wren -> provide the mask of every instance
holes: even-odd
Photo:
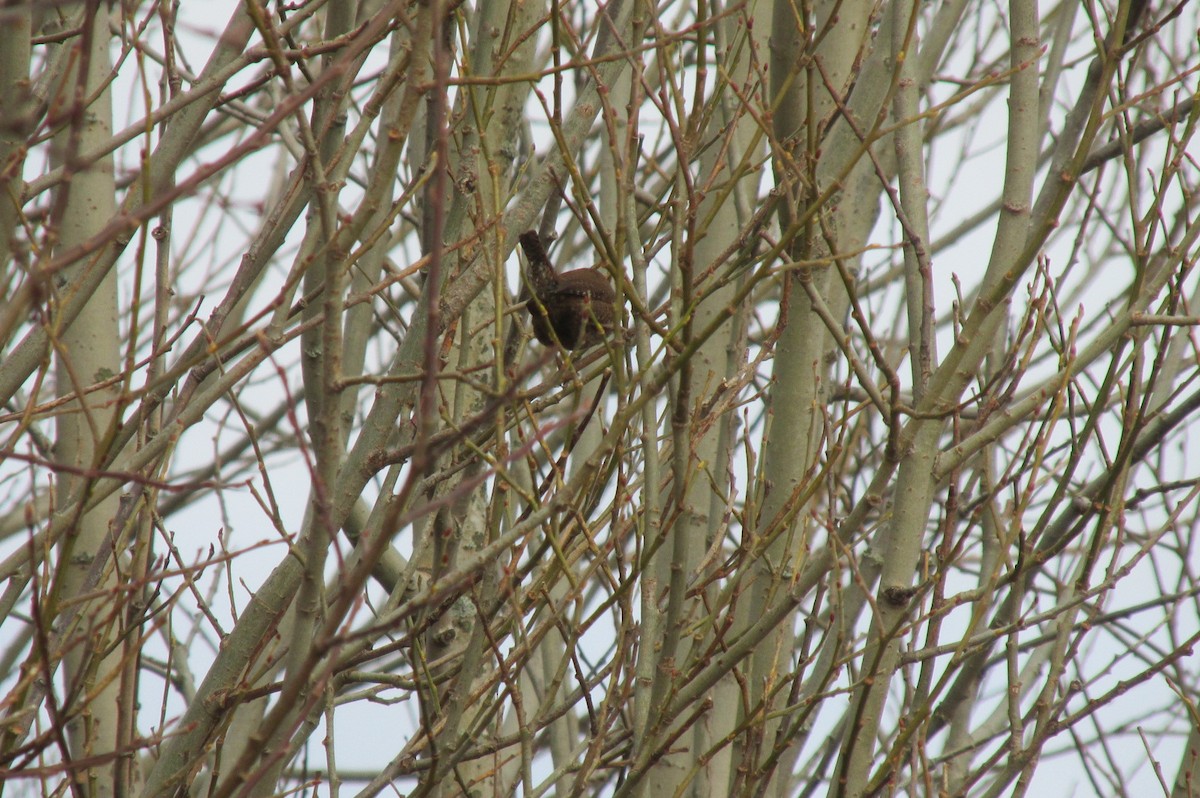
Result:
[[[608,276],[600,269],[588,268],[569,271],[559,275],[554,272],[538,234],[533,230],[520,234],[519,241],[530,265],[528,284],[534,295],[527,304],[535,337],[544,345],[551,346],[557,344],[568,350],[584,349],[600,343],[612,332],[615,322],[615,294]]]

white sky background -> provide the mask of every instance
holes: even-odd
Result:
[[[253,155],[220,178],[216,193],[235,199],[233,208],[212,205],[209,193],[178,204],[173,227],[181,259],[207,258],[205,268],[188,271],[176,287],[179,299],[191,303],[202,293],[210,298],[200,307],[199,318],[205,318],[225,287],[245,243],[256,228],[263,200],[278,188],[277,147]],[[234,558],[231,564],[211,567],[208,574],[221,575],[209,600],[227,630],[232,623],[229,600],[241,608],[279,559],[282,543],[249,489],[233,486],[220,493],[220,503],[207,499],[168,519],[181,555],[189,562],[203,559],[223,528],[231,551],[272,543]],[[1001,104],[993,104],[973,127],[964,131],[961,152],[942,141],[928,162],[927,180],[939,212],[933,222],[934,240],[998,196],[1003,175],[1005,121]],[[339,768],[366,770],[382,766],[416,722],[412,706],[356,703],[338,708],[336,735]],[[1068,320],[1081,309],[1089,323],[1100,323],[1104,306],[1121,298],[1107,292],[1127,285],[1126,274],[1112,275],[1120,262],[1086,247],[1073,253],[1070,241],[1059,237],[1045,254],[1057,264],[1075,258],[1071,284],[1059,291]],[[968,293],[984,272],[994,229],[991,222],[934,256],[938,315],[948,314],[954,297],[953,274]],[[216,0],[204,3],[182,3],[180,33],[192,73],[200,70],[236,1]],[[173,471],[176,476],[211,462],[215,453],[234,436],[223,436],[223,429],[239,430],[241,422],[228,404],[215,408],[205,423],[189,431],[178,450]],[[310,484],[307,470],[288,449],[284,465],[268,457],[272,485],[286,529],[299,530]],[[1030,795],[1097,795],[1073,755],[1039,767]],[[1104,724],[1118,723],[1125,705],[1133,709],[1179,701],[1164,679],[1155,679],[1115,702],[1098,716]],[[1129,745],[1103,753],[1124,765],[1130,794],[1157,794],[1158,784],[1142,749]],[[268,362],[238,395],[245,408],[265,413],[282,398],[281,374]],[[1129,606],[1161,592],[1161,565],[1150,568],[1147,560],[1129,580],[1121,581],[1108,605]],[[141,88],[132,69],[119,74],[113,91],[117,128],[134,123],[141,113]],[[1086,687],[1091,696],[1110,688],[1113,681],[1143,669],[1144,663],[1129,661],[1114,647],[1112,668],[1105,678]],[[161,682],[145,678],[143,734],[157,721],[163,692]],[[279,364],[294,395],[300,388],[297,341],[281,352]],[[280,250],[271,276],[280,282],[289,269],[302,227],[297,224],[287,245]],[[899,232],[893,215],[885,207],[872,240],[885,246],[897,243]],[[212,647],[201,639],[188,648],[197,681],[211,662]],[[896,253],[883,249],[864,258],[864,278],[897,263]],[[1172,777],[1184,742],[1152,751]],[[895,294],[865,297],[864,304],[881,314],[900,309]],[[311,737],[308,765],[317,770],[324,760],[322,729]],[[1038,362],[1024,384],[1029,385],[1057,370],[1054,363]],[[1068,85],[1081,85],[1088,61],[1077,61],[1065,80]],[[141,143],[123,149],[118,165],[136,166]],[[1189,451],[1165,453],[1178,458],[1180,478],[1194,475],[1187,467]],[[262,285],[255,298],[259,303],[274,296],[278,286]],[[173,690],[166,717],[176,717],[182,708]],[[262,476],[241,474],[236,481],[248,479],[262,492]],[[121,302],[130,300],[131,281],[126,270]],[[5,555],[22,541],[9,539],[0,550]],[[821,745],[826,730],[818,728],[809,738]],[[598,633],[592,638],[598,652],[608,644]],[[945,332],[937,344],[944,355],[950,344]],[[369,407],[372,391],[361,391],[362,408]],[[1050,116],[1059,125],[1064,113],[1057,107]],[[1139,628],[1137,615],[1129,619],[1131,634]],[[541,112],[531,98],[531,114],[536,121]],[[352,185],[343,196],[343,202],[358,194]],[[948,618],[948,626],[966,621],[961,615]],[[403,267],[409,262],[398,251],[394,258]],[[303,429],[303,403],[296,408]],[[186,162],[184,172],[194,169],[197,162]],[[377,601],[382,593],[373,587],[371,597]],[[1019,303],[1027,295],[1020,289],[1015,296]],[[164,591],[179,585],[167,579]],[[1115,427],[1109,440],[1120,439]],[[1189,561],[1200,569],[1200,557]],[[1186,623],[1197,623],[1193,611]]]

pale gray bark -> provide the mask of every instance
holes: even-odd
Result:
[[[792,2],[707,3],[318,0],[285,4],[8,4],[0,25],[0,784],[5,791],[141,796],[330,795],[1035,795],[1066,770],[1078,793],[1188,792],[1196,763],[1180,745],[1194,726],[1198,478],[1190,455],[1198,424],[1196,308],[1195,8],[1116,4]],[[545,235],[556,271],[600,267],[614,280],[619,328],[603,346],[569,352],[531,340],[514,242],[530,228]]]
[[[136,663],[125,663],[126,651],[110,648],[127,621],[121,604],[99,599],[117,587],[113,556],[130,543],[130,530],[120,521],[118,496],[111,495],[85,512],[72,511],[56,553],[61,586],[46,618],[47,625],[58,626],[61,637],[52,656],[63,656],[64,699],[59,705],[57,722],[65,726],[72,758],[82,760],[120,748],[120,697],[122,681],[138,678]],[[65,71],[52,96],[52,104],[61,109],[64,125],[55,138],[54,151],[60,164],[73,173],[70,183],[59,186],[54,199],[59,251],[69,251],[98,234],[115,212],[113,164],[111,157],[81,162],[80,153],[90,151],[109,138],[112,127],[111,95],[104,84],[111,69],[107,42],[108,16],[106,8],[65,7],[67,24],[80,26],[81,36],[62,48],[71,53],[72,68]],[[75,398],[58,417],[54,452],[61,462],[79,471],[58,479],[55,504],[64,509],[82,505],[90,492],[95,472],[102,468],[118,414],[118,392],[112,389],[96,391],[90,387],[120,369],[117,275],[109,270],[84,302],[54,344],[57,388],[61,396]],[[94,796],[115,796],[120,785],[129,790],[128,771],[111,762],[76,774],[74,787]],[[84,266],[78,263],[54,276],[55,292],[65,300],[82,289]]]

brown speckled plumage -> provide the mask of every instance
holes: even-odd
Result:
[[[615,320],[615,295],[608,276],[599,269],[579,269],[556,275],[536,231],[521,233],[519,240],[529,262],[529,285],[534,295],[528,303],[534,335],[543,344],[549,346],[557,343],[569,350],[583,349],[601,343],[612,331]]]

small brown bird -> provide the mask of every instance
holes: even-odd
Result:
[[[602,342],[612,332],[615,322],[615,294],[607,275],[599,269],[589,268],[569,271],[559,275],[554,272],[538,235],[534,230],[520,234],[519,241],[530,265],[529,284],[533,295],[528,304],[534,334],[538,341],[547,346],[558,344],[568,350],[584,349]]]

